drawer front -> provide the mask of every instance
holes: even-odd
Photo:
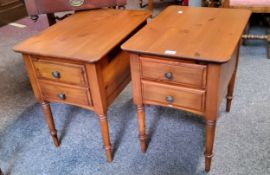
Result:
[[[45,60],[41,60],[37,59],[39,60],[33,60],[33,64],[35,68],[37,75],[38,79],[47,79],[56,81],[66,83],[84,86],[87,86],[86,82],[85,69],[83,65],[71,64],[67,63],[55,62]]]
[[[142,83],[143,99],[145,103],[152,103],[165,106],[182,108],[187,109],[203,112],[204,111],[205,101],[205,91],[181,87],[159,83],[157,83],[149,81],[142,81]]]
[[[192,87],[201,88],[205,88],[206,82],[206,70],[207,66],[189,63],[172,61],[166,60],[156,60],[149,58],[141,58],[142,70],[142,77],[147,79],[151,79],[166,82],[179,84]]]
[[[90,94],[88,88],[76,87],[67,86],[58,84],[45,82],[41,81],[40,84],[41,91],[43,96],[45,100],[58,102],[63,103],[78,105],[91,106],[92,107]]]

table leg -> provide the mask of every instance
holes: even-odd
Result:
[[[0,170],[0,175],[4,175],[1,169]]]
[[[47,13],[47,17],[48,21],[50,27],[51,26],[55,24],[56,24],[56,19],[54,14],[53,13],[49,13],[48,15]]]
[[[236,71],[235,71],[232,77],[228,86],[227,98],[226,109],[227,112],[230,112],[232,99],[233,99],[234,87],[235,83]]]
[[[226,111],[229,112],[230,112],[231,107],[231,103],[233,99],[234,89],[235,82],[237,70],[238,68],[238,63],[240,52],[240,43],[239,41],[238,47],[236,51],[236,60],[235,69],[233,73],[232,77],[229,83],[227,93]]]
[[[47,102],[42,102],[41,105],[44,115],[45,118],[47,122],[50,132],[51,135],[55,146],[58,147],[59,147],[60,144],[59,143],[57,136],[57,131],[56,131],[54,122],[50,106],[51,105]]]
[[[213,147],[215,135],[216,121],[208,120],[206,120],[206,139],[205,148],[206,146],[205,151],[205,171],[210,171],[212,156],[213,158]]]
[[[112,149],[110,141],[109,130],[107,118],[105,115],[102,114],[97,116],[99,116],[100,127],[102,135],[103,142],[107,160],[108,162],[112,162]]]
[[[141,150],[144,154],[146,151],[146,141],[145,126],[145,116],[144,105],[137,105],[137,114],[138,118],[139,132],[139,138],[141,149]]]

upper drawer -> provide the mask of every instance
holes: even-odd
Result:
[[[142,74],[143,78],[153,79],[156,80],[174,83],[199,88],[205,88],[206,82],[206,72],[207,66],[205,65],[201,65],[193,63],[184,62],[180,62],[168,60],[155,59],[149,58],[141,57],[142,70]]]
[[[66,83],[84,86],[87,86],[85,75],[85,69],[83,65],[72,64],[59,62],[37,59],[33,59],[33,64],[35,68],[38,78],[47,79],[56,81]]]

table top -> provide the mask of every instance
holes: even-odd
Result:
[[[142,10],[125,10],[103,9],[93,10],[76,13],[52,26],[39,34],[26,40],[14,47],[14,51],[30,54],[52,57],[56,57],[89,62],[95,62],[99,60],[129,36],[131,32],[135,31],[150,15],[150,13]]]
[[[142,54],[146,54],[170,57],[191,59],[194,60],[199,60],[211,62],[227,62],[231,57],[234,51],[237,46],[243,32],[251,14],[250,10],[236,9],[214,8],[191,7],[177,6],[170,6],[154,19],[146,26],[122,45],[122,49],[128,51]]]

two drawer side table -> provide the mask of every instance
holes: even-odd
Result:
[[[14,50],[23,54],[23,57],[33,89],[35,96],[40,103],[54,143],[58,147],[59,143],[52,114],[49,103],[54,102],[75,105],[87,109],[95,111],[98,116],[106,155],[108,163],[112,161],[111,142],[110,144],[109,130],[106,113],[109,106],[130,81],[130,67],[128,54],[120,49],[120,45],[125,41],[133,34],[145,25],[147,19],[150,15],[148,12],[142,11],[104,9],[79,12],[56,24],[38,35],[31,38],[16,46]]]
[[[154,19],[145,27],[127,41],[121,48],[130,53],[131,67],[131,72],[134,102],[137,107],[137,111],[139,130],[139,138],[142,152],[146,151],[145,115],[144,108],[145,104],[157,105],[184,110],[200,115],[205,119],[206,130],[205,153],[205,170],[209,172],[211,163],[215,132],[216,122],[220,104],[224,96],[227,95],[227,106],[226,110],[230,111],[237,68],[241,36],[250,17],[250,11],[244,10],[187,7],[175,6],[170,6]]]

